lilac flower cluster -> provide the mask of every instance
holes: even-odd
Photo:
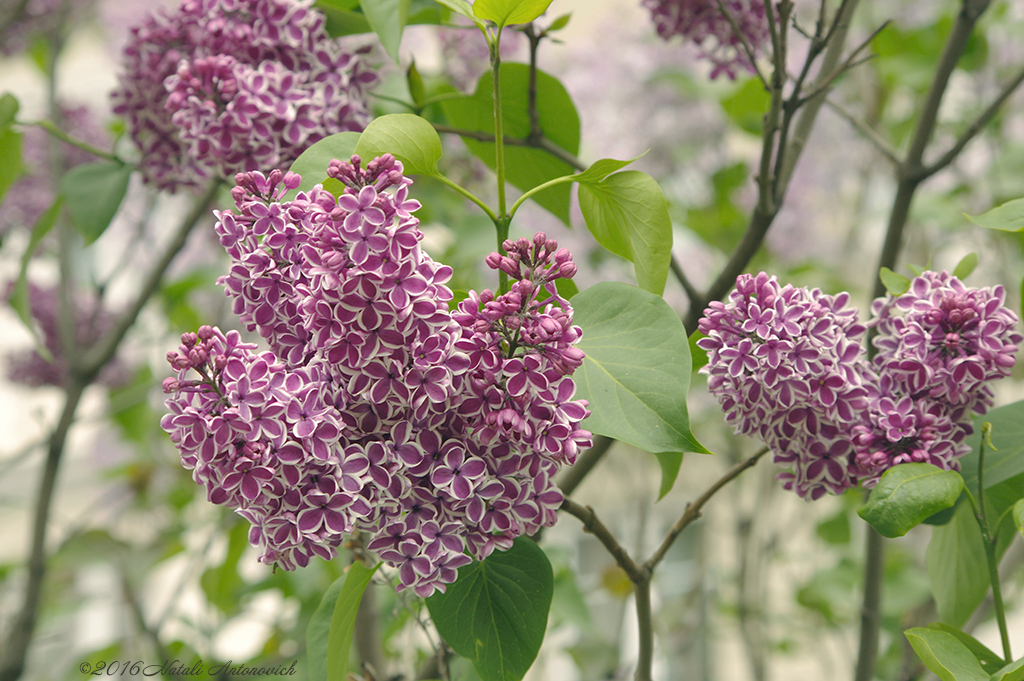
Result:
[[[473,293],[451,313],[450,268],[435,262],[418,247],[421,236],[401,164],[387,154],[368,163],[332,161],[327,173],[346,187],[338,198],[319,186],[286,202],[281,198],[300,181],[294,173],[239,173],[233,194],[238,211],[218,213],[217,231],[234,264],[221,281],[242,321],[266,340],[271,350],[258,354],[236,334],[207,327],[182,337],[182,345],[167,357],[179,375],[164,382],[169,411],[162,423],[211,501],[232,507],[251,522],[250,541],[262,549],[262,561],[290,569],[306,565],[314,554],[329,559],[346,535],[357,529],[370,537],[366,546],[398,570],[400,586],[427,596],[455,579],[458,567],[510,546],[513,538],[552,524],[563,497],[551,479],[558,468],[590,444],[590,435],[578,425],[588,414],[584,400],[573,400],[572,372],[584,357],[573,345],[580,338],[569,304],[558,296],[553,281],[576,273],[569,253],[544,236],[506,243],[507,255],[492,254],[487,262],[517,280],[507,294]]]
[[[40,341],[49,353],[50,358],[45,358],[34,348],[9,352],[7,374],[12,382],[30,387],[51,386],[64,387],[70,378],[70,363],[61,339],[60,318],[61,308],[58,289],[52,287],[46,288],[29,283],[28,288],[29,307],[39,333]],[[94,298],[78,298],[70,305],[74,315],[72,330],[75,342],[79,348],[91,348],[115,323],[115,315]],[[124,387],[131,379],[131,370],[120,358],[116,357],[103,369],[98,378],[99,383],[110,388]],[[7,296],[12,295],[14,284],[8,287]]]
[[[712,302],[698,328],[708,336],[697,343],[709,353],[709,362],[702,370],[736,434],[757,435],[771,448],[775,461],[788,468],[777,477],[805,499],[816,499],[828,492],[838,494],[861,483],[871,487],[888,468],[906,462],[928,462],[945,469],[957,468],[956,458],[966,453],[965,438],[972,432],[971,415],[984,412],[993,403],[989,381],[1008,375],[1023,336],[1014,330],[1018,318],[1003,305],[1005,294],[1001,287],[970,290],[948,273],[926,272],[914,280],[908,294],[877,299],[873,305],[877,355],[870,363],[861,342],[867,327],[857,322],[857,310],[847,307],[848,293],[835,296],[779,283],[764,273],[740,276],[728,303]]]
[[[753,68],[743,44],[744,40],[755,53],[763,47],[769,36],[764,0],[725,0],[722,4],[728,11],[728,15],[722,11],[717,0],[642,0],[642,5],[650,10],[658,35],[667,40],[679,36],[697,46],[702,56],[714,64],[710,77],[714,78],[723,73],[733,80],[740,69],[752,72]],[[739,32],[732,26],[734,22]]]
[[[129,131],[141,151],[144,178],[162,189],[192,186],[208,176],[228,177],[237,170],[279,166],[293,161],[304,148],[330,134],[364,128],[369,116],[365,92],[379,80],[360,55],[347,50],[326,35],[323,16],[312,8],[312,0],[183,0],[175,12],[152,14],[143,24],[132,29],[132,36],[124,51],[124,73],[113,96],[115,112],[127,118]]]

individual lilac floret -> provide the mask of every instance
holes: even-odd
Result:
[[[179,375],[164,382],[169,412],[162,423],[212,502],[230,506],[251,522],[250,541],[262,550],[261,560],[289,569],[305,565],[315,554],[329,559],[346,535],[357,529],[369,537],[366,547],[398,571],[399,587],[426,596],[455,580],[459,566],[511,545],[513,538],[553,524],[562,497],[552,480],[557,470],[590,443],[590,435],[578,426],[587,413],[585,401],[575,400],[571,373],[584,357],[573,346],[581,332],[571,325],[571,307],[555,293],[554,280],[575,273],[570,255],[543,235],[506,245],[511,255],[487,258],[507,271],[517,262],[514,290],[502,296],[472,293],[454,316],[449,310],[451,269],[435,262],[418,247],[422,237],[401,164],[388,154],[364,164],[359,158],[331,162],[327,173],[345,187],[337,198],[320,186],[282,203],[283,194],[299,185],[294,173],[241,173],[236,177],[235,210],[218,213],[217,232],[234,265],[220,280],[243,323],[270,343],[270,351],[257,355],[234,334],[208,328],[184,336],[180,349],[167,357]]]
[[[287,165],[311,144],[332,133],[363,129],[369,117],[365,92],[379,80],[360,55],[347,50],[325,33],[323,15],[313,9],[311,0],[184,0],[174,12],[157,12],[132,31],[132,37],[124,51],[124,68],[119,87],[113,94],[115,112],[126,117],[130,134],[142,152],[141,168],[145,179],[163,189],[192,186],[209,176],[231,177],[235,171]]]
[[[714,78],[723,73],[733,80],[739,70],[753,71],[753,66],[743,46],[743,40],[756,54],[768,40],[769,32],[765,8],[763,0],[725,0],[723,4],[733,19],[721,11],[717,0],[642,0],[642,5],[650,11],[658,34],[666,41],[678,35],[697,46],[702,56],[712,62],[713,68],[710,77]],[[735,23],[743,39],[738,36],[732,24]]]
[[[860,340],[866,329],[858,323],[856,310],[845,307],[849,294],[826,295],[819,291],[780,285],[774,276],[741,274],[727,303],[711,302],[698,327],[707,337],[697,342],[708,354],[708,364],[700,370],[707,375],[711,392],[717,396],[728,421],[738,434],[759,436],[772,450],[776,462],[791,469],[779,475],[785,486],[807,499],[815,499],[827,492],[838,494],[859,483],[851,443],[844,433],[857,422],[868,401],[865,383],[870,377]]]

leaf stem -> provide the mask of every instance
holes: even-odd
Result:
[[[17,122],[18,125],[39,127],[55,138],[99,158],[121,165],[127,165],[125,161],[113,154],[102,150],[81,140],[75,139],[62,130],[52,121],[46,119],[37,121]]]
[[[453,181],[441,174],[437,174],[432,176],[450,188],[461,194],[482,209],[492,221],[496,223],[498,219],[494,212],[490,208],[487,204],[470,192]]]

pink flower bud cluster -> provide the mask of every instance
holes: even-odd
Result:
[[[703,58],[707,59],[714,65],[710,77],[714,78],[723,73],[733,80],[740,70],[753,71],[753,66],[743,45],[744,41],[757,54],[769,39],[769,31],[764,0],[724,0],[723,4],[730,14],[722,13],[718,0],[642,0],[641,4],[649,10],[659,36],[666,40],[678,36],[697,46]]]
[[[876,299],[870,324],[879,326],[874,343],[879,353],[870,364],[860,343],[867,327],[857,323],[857,310],[846,306],[849,295],[827,296],[818,291],[779,285],[775,277],[741,275],[727,303],[712,302],[699,325],[706,337],[697,344],[708,352],[709,362],[702,370],[736,433],[758,436],[773,450],[774,461],[788,468],[777,477],[805,499],[816,499],[828,492],[838,494],[861,483],[872,487],[887,469],[904,462],[928,462],[945,469],[956,469],[975,413],[982,413],[993,403],[989,381],[1008,375],[1022,336],[1014,330],[1018,317],[1005,307],[1003,289],[969,289],[948,273],[926,272],[912,282],[909,294]]]
[[[289,569],[306,565],[314,554],[329,559],[348,534],[357,529],[370,537],[366,546],[399,571],[399,586],[427,596],[455,579],[459,567],[510,545],[513,538],[553,523],[562,497],[551,478],[590,441],[578,425],[587,414],[585,402],[573,399],[572,371],[583,359],[573,346],[581,331],[571,325],[571,307],[554,293],[554,280],[573,271],[569,254],[541,234],[524,249],[510,249],[523,265],[512,294],[472,294],[453,315],[449,310],[451,268],[435,262],[418,247],[422,236],[401,164],[387,154],[362,166],[360,158],[332,162],[327,173],[346,187],[338,198],[319,186],[287,202],[280,199],[300,180],[295,174],[249,172],[236,176],[236,210],[218,213],[217,232],[234,265],[220,281],[244,324],[267,340],[271,350],[258,355],[235,334],[204,327],[167,357],[178,374],[164,382],[169,414],[162,420],[196,481],[206,487],[210,500],[234,508],[251,522],[250,540],[263,551],[261,560]]]
[[[132,36],[124,51],[124,72],[113,96],[115,112],[127,118],[129,132],[141,151],[144,178],[163,190],[195,185],[209,176],[230,177],[233,172],[288,164],[309,145],[332,133],[363,129],[369,117],[365,92],[379,80],[360,55],[347,50],[325,33],[323,15],[313,9],[311,0],[184,0],[174,12],[158,12],[132,30]]]

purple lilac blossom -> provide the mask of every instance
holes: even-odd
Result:
[[[988,382],[1009,375],[1022,335],[1016,331],[1017,316],[1004,306],[1003,288],[970,289],[947,273],[926,272],[912,281],[909,293],[876,299],[872,308],[879,334],[873,341],[879,352],[870,364],[860,343],[866,327],[856,322],[857,310],[845,307],[849,295],[826,296],[819,291],[779,285],[775,277],[741,275],[727,303],[713,302],[707,309],[699,329],[708,336],[697,343],[709,354],[709,363],[702,370],[736,433],[757,436],[769,446],[776,462],[789,468],[777,477],[805,499],[815,499],[827,492],[838,494],[861,483],[870,488],[890,467],[907,462],[927,462],[948,470],[958,468],[957,458],[968,452],[965,440],[972,431],[971,417],[992,405],[992,392]]]
[[[720,10],[718,0],[642,0],[642,5],[650,11],[658,34],[666,41],[678,35],[697,46],[702,56],[714,64],[710,75],[712,79],[723,73],[734,80],[739,70],[754,71],[743,45],[743,39],[755,53],[762,49],[769,36],[764,0],[724,0],[723,4],[728,11],[743,37],[739,37],[728,16]]]
[[[113,95],[115,113],[125,116],[131,136],[141,150],[143,178],[162,189],[193,186],[209,176],[230,177],[235,171],[287,165],[312,143],[337,132],[362,130],[369,118],[366,93],[379,79],[360,53],[349,51],[325,33],[323,15],[313,9],[311,0],[184,0],[174,12],[158,11],[134,29],[124,52],[124,72]]]
[[[320,186],[282,203],[283,193],[298,186],[299,176],[283,172],[238,174],[233,192],[237,210],[218,213],[217,232],[234,265],[220,280],[242,321],[269,343],[270,350],[259,354],[236,333],[206,327],[183,336],[180,348],[167,356],[178,375],[164,381],[169,412],[162,421],[196,481],[206,487],[210,501],[231,507],[251,523],[250,541],[262,550],[261,561],[288,569],[305,566],[314,555],[330,559],[346,535],[357,529],[371,536],[366,546],[398,571],[400,587],[427,596],[455,579],[458,567],[510,546],[513,538],[553,524],[562,496],[553,482],[555,472],[590,444],[590,434],[578,426],[588,414],[584,400],[574,400],[573,371],[583,360],[569,304],[558,296],[553,281],[576,273],[569,253],[543,235],[504,244],[509,255],[492,254],[487,262],[516,280],[508,293],[474,292],[451,313],[450,268],[435,262],[418,247],[422,236],[401,164],[387,154],[368,163],[332,161],[327,173],[346,187],[338,199]]]
[[[61,342],[59,317],[60,309],[58,289],[41,287],[30,283],[28,287],[30,310],[39,332],[40,340],[52,358],[46,359],[34,348],[11,352],[8,356],[8,378],[13,382],[30,387],[51,386],[65,387],[70,377],[70,364]],[[80,348],[90,348],[114,325],[115,316],[97,300],[79,298],[74,301],[71,307],[74,313],[73,331],[75,335],[74,340]],[[129,367],[116,356],[103,370],[98,377],[98,382],[110,388],[124,387],[131,378]],[[8,287],[8,297],[12,293],[14,285]]]

